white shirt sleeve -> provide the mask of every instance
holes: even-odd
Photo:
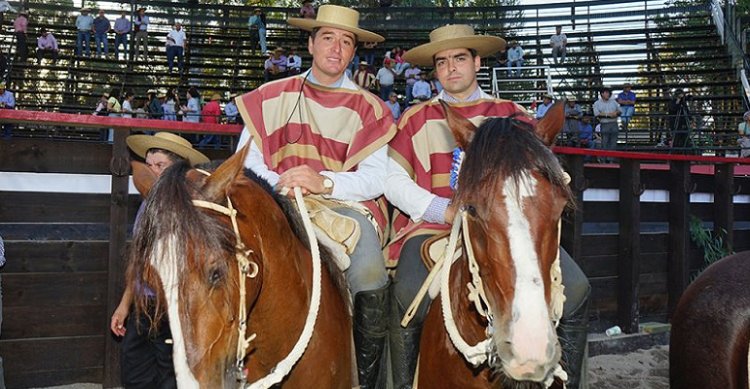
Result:
[[[375,199],[383,194],[386,174],[387,154],[387,146],[383,146],[359,163],[357,170],[352,172],[342,172],[322,171],[319,173],[333,180],[334,184],[333,192],[326,197],[338,200],[347,201],[363,201]]]
[[[279,174],[269,169],[264,160],[262,152],[258,147],[255,142],[251,142],[250,150],[244,162],[244,167],[251,169],[254,173],[268,182],[273,188],[279,182]],[[251,139],[250,134],[247,128],[244,128],[239,139],[237,150],[241,149]]]
[[[437,196],[416,184],[401,165],[391,158],[388,158],[387,167],[387,175],[385,183],[385,193],[386,197],[391,203],[402,211],[409,215],[412,220],[416,222],[420,221],[430,204]]]

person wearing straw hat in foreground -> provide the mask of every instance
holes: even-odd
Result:
[[[240,149],[250,141],[250,150],[245,165],[278,190],[300,187],[308,198],[325,204],[330,213],[346,221],[338,224],[351,226],[351,235],[360,238],[342,241],[340,235],[324,229],[332,240],[342,245],[350,260],[345,273],[354,301],[354,338],[361,388],[379,388],[378,381],[387,328],[388,300],[388,278],[381,253],[383,233],[387,224],[382,195],[388,142],[396,132],[391,113],[382,101],[347,78],[345,72],[360,42],[380,42],[384,40],[380,35],[359,28],[359,13],[353,9],[332,5],[322,5],[315,18],[289,18],[288,23],[309,32],[308,50],[312,56],[312,67],[300,74],[269,82],[235,100],[245,125],[238,145]]]
[[[435,97],[406,111],[399,121],[398,132],[389,144],[389,155],[385,193],[388,199],[401,213],[396,216],[391,230],[397,233],[389,244],[387,252],[389,266],[398,265],[392,286],[392,313],[389,330],[394,388],[410,388],[413,382],[422,325],[430,303],[423,300],[415,316],[405,329],[400,324],[401,320],[429,272],[421,260],[421,247],[423,242],[440,231],[448,230],[456,210],[450,201],[452,194],[450,179],[453,151],[457,146],[445,119],[439,99],[449,103],[463,116],[475,123],[486,117],[507,117],[516,115],[519,120],[533,123],[522,107],[510,101],[494,98],[480,89],[476,76],[482,57],[498,52],[505,46],[505,41],[498,37],[475,34],[473,28],[467,25],[446,25],[430,32],[430,42],[409,50],[404,58],[407,62],[425,67],[434,66],[438,78],[444,89]],[[561,259],[567,300],[565,306],[570,318],[582,323],[581,330],[571,337],[572,331],[564,331],[569,341],[562,341],[564,345],[575,344],[576,350],[568,349],[568,355],[575,355],[577,362],[568,361],[568,365],[579,370],[586,341],[586,303],[589,287],[586,277],[568,255],[563,252]]]
[[[172,344],[165,342],[172,338],[166,314],[154,332],[148,332],[151,325],[148,312],[140,315],[131,314],[131,307],[135,298],[154,299],[154,293],[148,286],[144,285],[136,292],[128,286],[123,293],[121,301],[111,317],[110,329],[117,337],[124,337],[121,344],[121,375],[122,385],[127,388],[177,388],[172,358]],[[199,151],[195,150],[187,140],[178,135],[166,132],[160,132],[153,135],[131,135],[126,140],[128,146],[135,154],[144,159],[150,170],[158,177],[169,167],[175,163],[184,161],[192,165],[208,163],[209,159]],[[139,228],[138,223],[143,212],[145,202],[143,202],[137,212],[134,228]]]

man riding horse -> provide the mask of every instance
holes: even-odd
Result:
[[[329,219],[327,234],[335,241],[342,244],[350,258],[350,264],[345,273],[354,302],[354,338],[360,384],[362,388],[382,387],[378,380],[387,331],[388,302],[388,277],[381,252],[387,222],[382,194],[388,143],[396,131],[390,111],[385,103],[350,80],[345,74],[359,42],[380,42],[384,40],[380,35],[358,28],[359,13],[352,9],[331,5],[322,5],[315,19],[289,18],[288,23],[310,32],[308,49],[313,58],[311,68],[301,74],[268,83],[236,100],[245,124],[237,149],[252,141],[245,165],[281,192],[286,188],[300,187],[303,193],[320,200]]]
[[[494,98],[480,89],[476,76],[481,64],[481,57],[497,52],[505,47],[505,41],[498,37],[475,35],[472,27],[464,25],[448,25],[430,32],[430,42],[411,49],[405,55],[405,61],[418,66],[433,66],[444,90],[432,100],[411,108],[399,119],[397,135],[389,142],[388,172],[385,190],[386,197],[400,212],[394,220],[392,231],[395,235],[388,248],[388,261],[399,266],[392,284],[392,312],[389,326],[394,388],[412,388],[419,347],[421,328],[430,303],[423,300],[408,327],[401,327],[400,321],[429,273],[422,260],[422,244],[429,238],[450,228],[456,209],[451,203],[453,188],[452,168],[459,162],[453,159],[456,143],[437,100],[442,100],[460,109],[463,115],[476,124],[489,117],[507,117],[516,115],[519,120],[532,122],[523,109],[513,102]],[[578,388],[585,350],[587,331],[587,309],[590,286],[586,277],[578,266],[564,250],[560,249],[562,270],[566,299],[558,333],[562,344],[564,365],[569,374],[568,388]]]

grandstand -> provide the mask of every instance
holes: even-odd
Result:
[[[701,136],[706,135],[704,147],[723,141],[722,134],[732,133],[745,107],[738,69],[729,44],[716,24],[715,8],[710,2],[689,6],[673,6],[660,0],[632,1],[595,0],[586,2],[530,5],[506,7],[431,8],[363,8],[361,25],[386,36],[386,44],[379,47],[383,50],[397,45],[408,48],[427,41],[429,30],[447,23],[468,23],[481,32],[518,40],[526,53],[526,65],[542,67],[552,82],[540,89],[550,89],[559,97],[575,96],[584,108],[597,99],[597,87],[607,84],[617,91],[624,82],[633,82],[638,101],[630,132],[621,136],[622,144],[653,146],[653,133],[666,125],[666,105],[674,88],[683,88],[696,97],[691,105]],[[139,98],[151,87],[178,87],[183,91],[194,85],[205,94],[249,91],[263,83],[263,63],[266,57],[250,42],[246,22],[253,7],[156,1],[148,3],[151,26],[149,32],[150,59],[146,63],[113,59],[113,54],[104,59],[74,56],[76,31],[73,25],[79,7],[42,2],[30,2],[29,45],[35,45],[36,31],[45,26],[57,37],[61,48],[61,58],[55,66],[46,61],[40,67],[33,61],[12,64],[8,73],[9,88],[15,92],[19,109],[90,113],[102,91],[114,88],[133,89]],[[286,17],[296,16],[298,8],[266,8],[269,47],[302,47],[299,32],[285,24]],[[164,41],[166,33],[175,21],[182,22],[187,32],[186,74],[181,77],[167,75]],[[526,70],[520,79],[502,80],[503,96],[522,102],[529,102],[541,96],[517,91],[539,89],[540,70]],[[561,25],[568,38],[568,55],[566,64],[555,66],[552,62],[548,40],[556,25]],[[134,2],[98,1],[112,21],[123,10],[131,12],[137,7]],[[12,34],[4,34],[0,43],[12,57],[15,45]],[[45,131],[26,133],[32,135],[74,137],[83,135],[67,132]],[[488,69],[481,79],[485,90],[493,90]],[[305,67],[310,64],[305,49],[299,50]],[[6,29],[12,28],[12,18],[5,17]]]

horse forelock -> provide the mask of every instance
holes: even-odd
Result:
[[[536,171],[545,178],[569,200],[572,196],[563,170],[556,156],[534,133],[531,125],[514,118],[493,117],[487,119],[479,126],[466,151],[459,176],[459,183],[456,195],[459,201],[466,200],[472,194],[482,190],[484,184],[493,186],[500,180],[511,177],[518,185],[526,171]]]

